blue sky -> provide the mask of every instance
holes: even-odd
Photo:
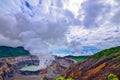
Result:
[[[65,0],[14,0],[0,0],[0,45],[13,46],[11,47],[22,46],[28,50],[34,55],[38,55],[38,54],[43,56],[50,55],[51,48],[55,54],[60,55],[58,54],[69,55],[69,54],[76,55],[90,55],[104,49],[120,45],[120,1],[118,0]]]
[[[62,48],[58,49],[60,48],[56,49],[51,49],[51,50],[54,54],[55,56],[56,53],[61,56],[68,55],[73,55],[77,56],[84,55],[92,55],[100,51],[101,49],[102,51],[102,49],[92,46],[83,46],[82,49],[79,50],[79,54],[74,51],[68,49]]]

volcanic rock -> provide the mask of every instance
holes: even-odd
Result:
[[[109,56],[107,58],[103,58],[99,59],[90,58],[87,60],[81,63],[77,63],[72,65],[66,70],[65,70],[61,76],[65,77],[66,78],[72,78],[76,80],[107,80],[107,76],[111,73],[115,74],[116,75],[120,78],[120,63],[119,58],[120,60],[120,55],[118,54],[119,55]]]

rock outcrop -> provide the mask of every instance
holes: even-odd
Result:
[[[12,65],[6,63],[0,62],[0,80],[10,80],[10,77],[11,79],[14,75],[14,71]]]

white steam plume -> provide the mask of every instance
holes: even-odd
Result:
[[[38,56],[40,60],[39,69],[45,68],[47,66],[46,61],[50,61],[52,56],[52,55],[49,51],[49,47],[51,47],[47,44],[58,45],[60,45],[59,46],[66,43],[66,40],[65,33],[69,27],[70,24],[73,24],[72,20],[75,18],[70,16],[73,14],[70,11],[66,10],[63,9],[62,4],[62,0],[58,1],[46,0],[42,1],[44,0],[38,1],[40,0],[18,0],[14,1],[10,0],[8,4],[8,1],[6,0],[2,1],[4,2],[0,1],[2,4],[0,8],[1,12],[0,19],[0,37],[4,39],[2,40],[8,41],[3,44],[0,45],[19,46],[24,46],[25,49],[30,51],[31,54],[36,55]],[[2,8],[4,8],[7,10],[2,10]],[[10,42],[11,40],[12,42],[12,43]],[[66,15],[69,14],[71,15]],[[47,6],[46,4],[47,2]],[[7,6],[8,5],[10,6]]]

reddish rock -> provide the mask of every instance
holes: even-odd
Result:
[[[47,71],[45,70],[40,70],[40,74],[42,74],[42,75],[47,73]]]

